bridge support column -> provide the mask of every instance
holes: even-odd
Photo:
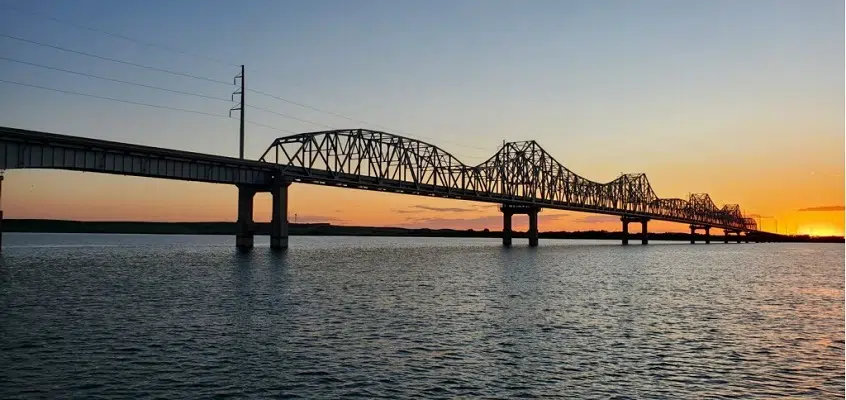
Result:
[[[690,225],[690,244],[694,244],[696,239],[695,235],[697,230],[701,229],[705,231],[705,236],[704,240],[706,244],[710,244],[710,231],[711,227],[703,225]]]
[[[511,247],[512,243],[512,218],[513,214],[507,211],[503,210],[503,223],[502,236],[503,246],[507,247]]]
[[[631,217],[621,217],[622,225],[622,245],[629,245],[629,233],[628,224],[633,222],[637,222],[641,223],[641,242],[644,246],[648,244],[648,218]]]
[[[532,247],[537,247],[539,243],[538,222],[538,215],[539,209],[533,209],[528,212],[529,220],[529,228],[528,232],[529,246]]]
[[[256,192],[255,188],[244,186],[238,186],[238,214],[236,240],[236,247],[240,250],[247,250],[252,249],[254,245],[253,214],[254,196]]]
[[[728,229],[724,229],[724,243],[727,244],[730,242],[732,233],[733,234],[736,235],[739,235],[739,232],[737,231],[732,230]]]
[[[534,247],[538,245],[538,214],[541,210],[540,207],[525,205],[504,204],[499,208],[503,214],[503,245],[507,247],[512,246],[512,216],[516,214],[525,214],[529,216],[529,228],[527,234],[530,246]]]
[[[291,182],[281,182],[276,184],[271,188],[272,200],[272,213],[270,239],[270,245],[271,249],[276,249],[283,250],[288,248],[288,221],[287,217],[288,205],[288,188]]]

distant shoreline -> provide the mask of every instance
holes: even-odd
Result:
[[[123,221],[83,221],[36,219],[4,219],[2,223],[2,232],[59,233],[155,234],[233,235],[237,232],[235,222],[145,222]],[[372,227],[333,225],[326,223],[290,223],[289,234],[293,236],[366,236],[451,237],[480,237],[497,238],[501,237],[501,231],[382,227]],[[618,240],[622,239],[622,232],[596,231],[556,232],[540,232],[539,237],[550,239],[577,239]],[[768,241],[792,242],[845,243],[843,236],[829,237],[810,237],[806,235],[771,235]],[[688,233],[649,233],[649,240],[686,241],[690,239]],[[255,223],[255,235],[268,235],[270,231],[270,223]],[[723,240],[722,235],[711,235],[711,241],[718,242]],[[639,240],[639,235],[630,233],[629,239],[635,243]],[[525,237],[525,232],[514,231],[514,238]],[[697,234],[697,240],[701,240],[702,236]]]

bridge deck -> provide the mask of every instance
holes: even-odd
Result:
[[[0,127],[0,169],[38,168],[71,170],[214,183],[267,185],[271,182],[277,167],[262,162],[184,151],[48,133],[4,127]]]

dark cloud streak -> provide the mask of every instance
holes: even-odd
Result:
[[[841,206],[823,206],[804,208],[797,210],[800,212],[825,212],[840,211],[844,211],[844,206],[840,205]]]
[[[573,222],[577,223],[594,224],[598,223],[619,222],[621,217],[602,215],[590,215],[577,219],[573,220]]]
[[[402,214],[406,214],[417,213],[423,211],[450,212],[454,213],[471,212],[478,211],[477,207],[439,207],[423,205],[414,205],[409,209],[395,209],[392,211]]]
[[[465,208],[459,207],[437,207],[422,205],[416,205],[412,207],[424,210],[444,212],[470,212],[478,210],[474,207]]]
[[[343,223],[347,221],[344,219],[330,216],[310,215],[305,215],[299,214],[295,217],[298,223],[321,223],[330,222]],[[289,221],[292,222],[294,221],[293,216],[289,216]]]

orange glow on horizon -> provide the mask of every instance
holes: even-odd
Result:
[[[844,234],[842,229],[838,230],[833,224],[829,223],[815,223],[817,224],[804,225],[800,226],[796,234],[802,235],[817,236],[815,237],[826,236],[843,236]]]
[[[2,202],[5,218],[60,219],[93,221],[98,220],[197,222],[206,221],[232,221],[236,220],[237,192],[235,186],[207,184],[65,171],[9,170],[3,183]],[[501,230],[502,217],[496,204],[425,197],[299,184],[293,184],[289,193],[289,221],[294,222],[327,222],[335,225],[386,226],[417,228],[486,229]],[[844,214],[842,210],[842,185],[814,187],[814,202],[808,203],[786,196],[770,196],[767,190],[738,193],[744,201],[738,201],[746,213],[764,216],[760,220],[762,230],[784,234],[833,235],[842,236],[844,231]],[[619,217],[545,209],[539,215],[541,231],[577,231],[594,230],[621,231]],[[254,219],[260,222],[270,221],[270,194],[260,193],[255,198]],[[688,232],[688,225],[659,221],[650,221],[649,232]],[[514,230],[527,229],[527,217],[514,216]],[[722,206],[723,193],[713,193],[713,198]],[[630,225],[630,232],[639,232],[640,226]]]

